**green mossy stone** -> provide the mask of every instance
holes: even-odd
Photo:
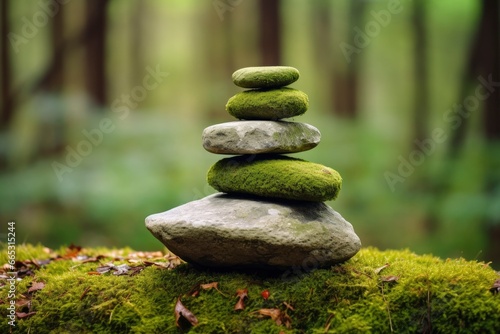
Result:
[[[300,75],[298,70],[295,68],[287,66],[263,66],[261,67],[248,67],[240,69],[234,72],[232,76],[232,79],[235,85],[245,88],[273,88],[286,86],[298,80]]]
[[[304,92],[295,89],[284,87],[284,88],[265,90],[249,90],[238,93],[229,99],[226,105],[226,110],[233,116],[239,119],[256,120],[275,120],[297,116],[306,112],[309,106],[308,97]]]
[[[245,155],[220,160],[211,167],[207,175],[207,181],[214,188],[222,192],[256,195],[271,198],[277,198],[320,202],[335,199],[341,189],[342,179],[338,172],[326,166],[298,159],[277,155],[272,156],[252,155]]]

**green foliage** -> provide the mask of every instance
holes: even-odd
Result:
[[[76,263],[70,260],[54,261],[36,272],[34,277],[26,277],[17,283],[18,297],[26,292],[32,281],[46,282],[45,287],[34,294],[31,310],[38,313],[28,318],[17,320],[18,331],[37,333],[96,333],[177,333],[173,309],[179,295],[183,304],[197,316],[199,325],[190,329],[194,333],[277,333],[281,330],[286,333],[331,333],[364,332],[384,333],[392,331],[410,333],[434,332],[439,333],[498,333],[500,329],[499,315],[500,295],[493,294],[488,290],[499,275],[486,264],[462,259],[441,259],[428,255],[417,255],[407,250],[380,251],[373,248],[365,248],[346,263],[325,269],[311,271],[306,268],[294,268],[284,273],[242,272],[222,272],[200,269],[184,264],[170,270],[148,267],[136,276],[87,275],[100,264],[94,263]],[[258,309],[277,308],[291,318],[291,329],[277,325],[271,318],[258,316]],[[18,245],[18,260],[43,258],[47,256],[41,246]],[[236,289],[249,289],[244,310],[234,311]],[[195,298],[189,294],[197,285],[218,281],[219,290],[202,290]],[[109,253],[106,249],[88,250],[87,254],[94,255]],[[0,332],[9,332],[7,321],[1,321]],[[264,300],[260,294],[266,288],[270,293],[269,300]],[[0,292],[0,300],[7,301],[6,292],[4,288]],[[6,308],[1,307],[0,317],[6,320]],[[0,263],[6,263],[6,254],[2,252]],[[398,277],[397,281],[387,281],[392,276]]]
[[[220,191],[257,195],[267,197],[320,202],[336,198],[342,186],[342,178],[338,172],[326,166],[302,160],[280,155],[243,155],[240,156],[222,159],[211,167],[207,175],[207,181],[211,186]]]

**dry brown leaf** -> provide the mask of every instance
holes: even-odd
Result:
[[[213,288],[217,290],[218,290],[218,282],[213,282],[205,284],[200,284],[200,288],[204,290],[208,290]]]
[[[390,266],[389,262],[388,264],[387,262],[386,264],[374,270],[375,274],[379,274],[382,270]]]
[[[388,276],[384,276],[380,278],[382,280],[380,281],[387,282],[396,282],[398,281],[400,277],[399,276],[389,275]]]
[[[192,326],[196,326],[198,324],[198,320],[195,315],[182,304],[180,297],[178,297],[175,307],[174,311],[176,322],[176,326],[180,328],[182,328],[182,326],[179,321],[182,317],[183,318],[189,322]]]
[[[21,312],[16,312],[16,314],[17,318],[22,319],[32,316],[38,312],[27,312],[29,313]]]
[[[15,305],[18,309],[19,308],[26,306],[29,306],[30,302],[31,304],[31,299],[26,298],[22,298],[15,301]]]
[[[73,244],[70,244],[66,250],[65,254],[61,256],[63,257],[61,258],[69,259],[74,258],[79,254],[82,249],[82,247],[81,246],[77,246]]]
[[[43,289],[45,287],[45,283],[43,282],[34,282],[30,288],[28,289],[28,293],[30,293],[39,290]]]
[[[235,304],[234,309],[235,310],[241,310],[245,309],[244,299],[247,298],[248,298],[248,290],[246,289],[239,289],[236,291],[236,295],[239,299],[237,303]]]
[[[272,317],[270,318],[275,321],[275,322],[278,326],[285,325],[286,329],[291,327],[291,318],[285,313],[284,313],[279,309],[261,309],[257,311],[260,315]]]

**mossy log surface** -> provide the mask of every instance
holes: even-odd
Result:
[[[75,253],[62,248],[56,251],[49,251],[41,246],[17,245],[18,272],[24,266],[30,267],[16,283],[17,312],[31,315],[17,319],[11,332],[20,333],[281,333],[418,333],[500,333],[500,294],[493,294],[490,289],[499,275],[488,264],[460,259],[443,260],[429,255],[417,255],[407,250],[380,251],[373,248],[364,248],[354,257],[345,263],[326,269],[313,270],[314,263],[308,263],[283,273],[210,271],[179,262],[173,257],[149,258],[148,253],[138,253],[131,250],[83,249]],[[8,323],[8,283],[5,277],[9,271],[5,265],[0,282],[3,287],[0,291],[0,333],[9,333],[11,329]],[[197,326],[188,326],[181,316],[182,329],[176,326],[174,308],[179,297],[184,305],[198,318]],[[123,275],[114,275],[112,271],[97,275],[98,268],[110,262],[117,266],[121,264],[144,269],[140,271],[131,270]],[[236,290],[248,289],[248,298],[244,299],[244,309],[235,312]],[[202,289],[199,284],[217,282],[218,289]],[[0,259],[2,264],[7,262],[6,247],[2,245]],[[264,310],[278,310],[279,318],[274,318],[260,314],[277,314]],[[53,258],[45,265],[43,260]]]

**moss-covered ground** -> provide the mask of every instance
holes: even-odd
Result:
[[[240,272],[219,272],[193,267],[166,253],[144,253],[125,250],[62,248],[54,251],[40,246],[18,245],[15,267],[21,277],[16,283],[16,311],[21,318],[17,318],[13,328],[8,324],[9,288],[9,268],[4,265],[0,278],[0,333],[80,333],[175,333],[182,332],[205,333],[440,333],[500,333],[500,295],[490,290],[499,276],[488,264],[460,259],[441,259],[428,255],[417,255],[407,250],[397,251],[382,251],[372,248],[364,248],[348,262],[326,269],[294,268],[284,273]],[[197,326],[192,326],[181,316],[177,327],[174,309],[178,299],[197,317]],[[246,288],[249,296],[243,299],[244,309],[234,310],[239,298],[236,293]],[[2,264],[8,261],[5,244],[1,250],[0,260]],[[111,262],[114,266],[127,264],[121,275],[117,275],[119,267],[104,267]]]

